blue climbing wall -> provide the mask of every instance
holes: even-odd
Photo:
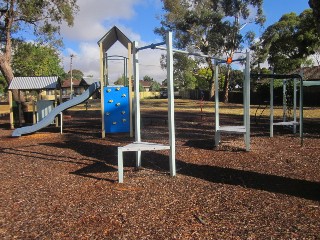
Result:
[[[105,129],[106,133],[111,133],[130,132],[130,120],[129,91],[129,87],[107,86],[104,89],[104,103],[105,125]]]

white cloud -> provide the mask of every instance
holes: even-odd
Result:
[[[77,41],[78,46],[74,49],[69,46],[63,58],[63,64],[66,72],[70,70],[70,54],[77,56],[73,58],[73,68],[81,70],[86,75],[94,75],[95,78],[99,78],[100,74],[99,49],[97,42],[108,30],[112,28],[115,23],[122,19],[130,19],[135,15],[134,8],[135,4],[147,4],[151,6],[154,4],[160,5],[160,0],[123,0],[119,1],[85,0],[78,0],[80,11],[75,18],[74,26],[70,28],[66,26],[62,26],[61,33],[64,38],[73,41]],[[166,78],[166,73],[161,69],[160,62],[161,50],[146,50],[139,53],[140,65],[140,77],[147,75],[161,82]],[[109,75],[112,83],[123,74],[123,62],[119,61],[109,61]],[[140,47],[150,43],[145,43],[141,38],[140,34],[129,28],[117,24],[117,27],[132,41],[138,41]],[[127,57],[127,51],[120,43],[116,43],[108,52],[109,55],[121,55]]]
[[[132,18],[135,14],[133,6],[142,2],[144,0],[125,0],[117,1],[87,0],[78,0],[78,4],[81,9],[75,17],[74,25],[71,29],[65,25],[62,26],[61,33],[67,38],[73,40],[79,40],[86,41],[95,40],[100,37],[108,30],[105,26],[107,25],[111,25],[120,19],[128,19]]]

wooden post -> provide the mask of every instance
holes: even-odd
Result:
[[[32,103],[33,115],[33,124],[36,124],[37,120],[36,119],[36,103],[33,99]]]
[[[12,92],[10,89],[8,92],[9,96],[9,100],[10,114],[10,128],[13,129],[14,129],[14,123],[13,108],[13,99]]]
[[[20,90],[18,90],[18,100],[19,98],[18,105],[18,124],[21,128],[22,124],[21,115],[22,114],[21,103],[21,97]]]
[[[56,89],[54,89],[54,93],[55,97],[54,107],[57,107],[57,94]],[[58,116],[56,116],[55,120],[55,124],[57,128],[59,125],[59,120]]]

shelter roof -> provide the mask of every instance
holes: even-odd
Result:
[[[10,91],[11,90],[17,89],[24,90],[29,90],[52,89],[56,89],[60,88],[60,78],[57,76],[51,76],[45,77],[41,76],[43,77],[14,77],[11,82],[9,86]]]
[[[128,43],[132,43],[128,37],[123,33],[115,26],[109,30],[98,42],[99,46],[101,43],[104,50],[105,51],[106,51],[110,49],[116,41],[118,41],[126,48],[128,48]]]

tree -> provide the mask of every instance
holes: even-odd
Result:
[[[50,46],[46,46],[38,44],[21,42],[17,44],[13,55],[12,66],[15,76],[49,76],[51,75],[60,76],[64,74],[64,70],[60,65],[60,59],[58,54],[56,50]]]
[[[174,59],[173,65],[173,69],[174,85],[180,88],[181,89],[194,89],[196,85],[196,81],[197,81],[194,71],[198,68],[198,64],[195,60],[190,58],[186,55],[181,53],[174,53],[173,57]],[[166,68],[166,56],[162,55],[160,61],[162,69]]]
[[[148,82],[152,82],[155,80],[153,78],[147,75],[146,74],[143,78],[144,81]]]
[[[114,83],[116,85],[124,85],[125,83],[125,78],[123,74],[122,76],[117,79]]]
[[[313,10],[313,14],[314,20],[317,26],[317,30],[319,35],[320,35],[320,1],[318,0],[309,0],[309,2],[308,2],[311,9]]]
[[[73,79],[81,80],[84,76],[83,72],[82,71],[77,69],[73,69],[72,71],[72,75]],[[71,77],[71,72],[69,71],[66,77],[69,78]]]
[[[160,35],[164,35],[166,31],[170,30],[174,32],[174,36],[177,41],[174,43],[176,47],[187,49],[194,51],[199,51],[207,55],[213,55],[217,56],[226,55],[233,57],[235,50],[240,48],[242,43],[245,39],[245,35],[239,34],[243,21],[251,21],[262,25],[265,20],[262,9],[262,4],[263,0],[200,0],[163,0],[165,13],[161,22],[161,26],[154,31]],[[210,81],[210,97],[214,96],[214,83],[212,74]],[[251,7],[256,9],[256,16],[254,20],[249,20],[250,11]],[[225,101],[228,101],[228,77],[224,88],[225,92]],[[213,63],[211,58],[207,58],[206,61],[209,68],[214,71]],[[250,36],[249,40],[253,40],[253,34],[249,32],[246,36]]]
[[[160,91],[160,84],[158,82],[154,81],[153,81],[150,86],[150,91],[151,91],[155,92]]]
[[[290,13],[283,15],[278,22],[268,27],[262,35],[261,40],[252,47],[255,49],[259,46],[256,59],[262,62],[268,59],[268,62],[272,67],[276,73],[287,73],[301,67],[302,64],[309,64],[307,57],[315,53],[320,44],[319,37],[316,33],[316,25],[313,18],[311,9],[307,9],[300,14]]]
[[[6,88],[7,88],[7,84],[2,74],[0,74],[0,92],[1,94],[4,93]]]
[[[61,40],[59,37],[60,24],[65,21],[70,27],[73,24],[74,16],[78,10],[76,3],[77,0],[2,0],[0,3],[2,25],[0,29],[0,35],[2,43],[1,47],[2,51],[0,53],[0,70],[9,85],[14,75],[14,73],[11,65],[12,57],[12,51],[14,43],[13,35],[18,36],[21,31],[30,29],[30,34],[34,35],[36,39],[35,42],[44,43],[46,42],[56,46],[61,45]],[[18,96],[17,92],[14,92],[14,99],[18,101]]]

